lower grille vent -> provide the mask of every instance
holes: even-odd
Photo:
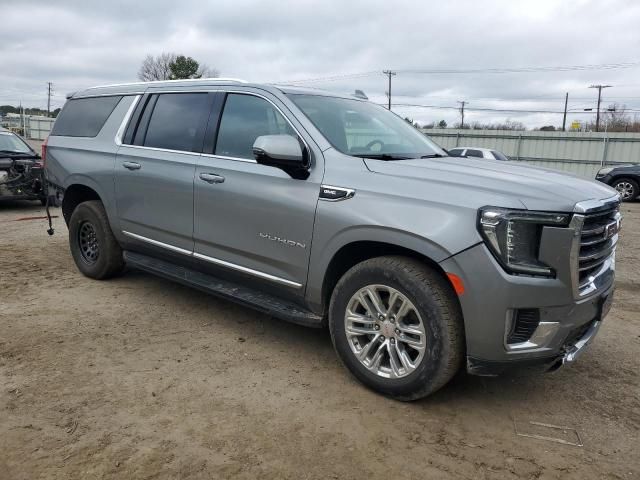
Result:
[[[510,344],[523,343],[530,339],[540,323],[540,313],[538,309],[517,309],[514,313],[511,329],[507,337],[507,343]]]

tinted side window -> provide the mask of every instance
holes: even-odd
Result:
[[[264,135],[285,134],[297,137],[295,132],[286,120],[272,104],[262,98],[251,95],[237,94],[228,94],[226,100],[220,123],[215,150],[216,155],[239,158],[254,159],[252,148],[257,137]]]
[[[459,157],[462,155],[463,149],[450,149],[452,150],[448,150],[449,156],[454,157]]]
[[[471,149],[467,149],[466,152],[465,156],[470,157],[474,157],[483,158],[483,154],[482,151],[478,150]]]
[[[116,106],[122,98],[122,96],[105,96],[88,98],[72,99],[67,102],[57,118],[50,135],[59,136],[88,137],[94,137],[97,135]]]
[[[176,94],[160,94],[151,115],[143,145],[150,147],[186,151],[198,150],[199,145],[194,145],[200,129],[204,127],[208,112],[207,93],[178,93]]]

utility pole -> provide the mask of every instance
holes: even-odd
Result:
[[[601,93],[603,88],[609,88],[612,86],[610,85],[605,85],[600,84],[596,85],[592,85],[588,88],[597,88],[598,90],[597,110],[596,117],[596,132],[600,131],[599,130],[600,111],[601,97]]]
[[[50,107],[51,101],[50,103],[52,91],[52,82],[47,82],[47,116],[50,117]]]
[[[458,102],[461,106],[460,110],[461,116],[461,129],[464,129],[464,111],[465,105],[469,102],[463,101],[458,101],[457,104]]]
[[[396,72],[394,72],[390,70],[386,70],[382,73],[388,76],[388,93],[387,91],[388,97],[388,109],[391,110],[391,77],[396,75]]]
[[[562,130],[563,132],[567,130],[565,130],[566,124],[567,111],[568,101],[568,91],[565,96],[564,114],[563,117]]]

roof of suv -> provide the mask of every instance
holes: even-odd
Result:
[[[298,94],[317,95],[362,100],[362,99],[352,95],[345,95],[316,89],[285,85],[250,83],[240,79],[230,78],[210,78],[208,79],[192,79],[139,82],[105,85],[92,87],[69,94],[66,98],[74,98],[109,95],[123,95],[142,94],[150,87],[156,88],[169,87],[175,88],[192,87],[223,86],[238,85],[236,86],[251,87],[266,90],[278,90],[286,94]]]

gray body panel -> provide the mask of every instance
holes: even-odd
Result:
[[[170,152],[126,145],[122,145],[117,153],[114,173],[117,214],[123,231],[139,235],[186,250],[193,251],[194,199],[194,180],[195,164],[200,156],[184,152]],[[140,165],[140,169],[130,170],[123,166],[128,162]]]
[[[199,81],[102,87],[81,92],[75,96],[126,94],[95,138],[49,137],[47,167],[50,182],[63,189],[79,183],[95,190],[104,203],[116,238],[128,249],[154,248],[159,256],[173,246],[169,261],[215,267],[250,282],[263,283],[265,291],[294,301],[318,315],[325,315],[324,280],[331,261],[342,248],[356,242],[375,242],[406,248],[441,266],[442,271],[457,274],[467,287],[459,299],[464,318],[468,355],[494,362],[557,355],[568,332],[594,319],[599,296],[613,286],[613,270],[600,290],[578,300],[574,298],[568,254],[573,236],[570,230],[545,228],[541,257],[557,271],[557,278],[536,278],[506,274],[483,243],[476,226],[478,209],[485,206],[572,213],[580,201],[609,198],[616,193],[608,186],[557,172],[484,159],[446,158],[387,161],[356,158],[337,152],[287,95],[301,90],[203,80]],[[192,91],[243,92],[257,94],[269,100],[284,114],[310,149],[312,161],[308,179],[294,179],[282,170],[251,161],[211,155],[119,146],[115,139],[135,95],[147,92]],[[536,351],[509,352],[504,348],[505,317],[512,308],[540,308],[545,321],[559,322],[560,328],[544,347]],[[318,199],[321,184],[354,190],[356,194],[340,202]],[[142,168],[132,171],[121,166],[125,162],[138,162]],[[203,181],[200,174],[215,176],[216,182]]]

